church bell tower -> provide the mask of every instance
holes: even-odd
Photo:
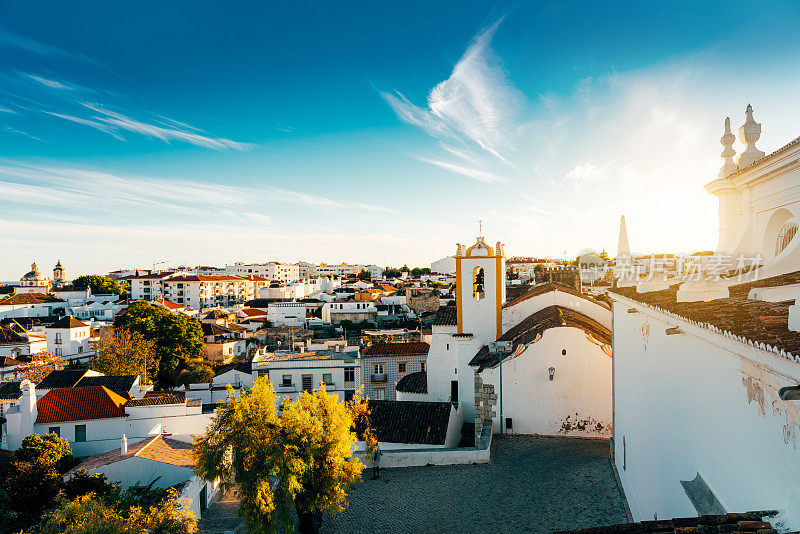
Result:
[[[505,301],[506,286],[505,258],[502,244],[498,241],[494,249],[484,242],[484,236],[478,236],[475,244],[468,248],[458,243],[455,258],[456,262],[457,318],[458,334],[472,334],[474,339],[484,344],[497,339],[502,335],[502,306]]]

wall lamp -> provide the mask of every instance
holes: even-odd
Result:
[[[665,332],[667,336],[668,335],[672,335],[683,334],[682,329],[681,331],[679,327],[670,327],[672,328],[667,328]]]
[[[779,396],[781,400],[788,401],[793,401],[800,400],[800,385],[796,386],[791,386],[783,387],[779,389]]]
[[[553,367],[549,367],[548,371],[549,375],[549,380],[552,381],[554,380],[555,370],[555,368]]]
[[[629,308],[627,311],[627,313],[631,314],[636,313],[638,313],[639,310],[635,308]]]

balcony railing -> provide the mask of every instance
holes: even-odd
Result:
[[[375,383],[383,383],[387,382],[387,377],[386,373],[375,373],[371,375],[371,381]]]
[[[281,383],[277,385],[276,390],[278,392],[284,393],[297,391],[296,385],[293,383],[289,384]]]

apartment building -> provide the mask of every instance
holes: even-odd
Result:
[[[321,263],[316,268],[316,272],[317,276],[331,276],[335,275],[338,276],[357,275],[364,269],[364,265],[343,263],[334,265],[330,265],[325,263]]]
[[[268,286],[271,279],[256,275],[198,275],[169,272],[141,276],[130,279],[132,300],[145,300],[164,299],[189,308],[198,309],[220,306],[232,306],[258,297],[260,290]]]
[[[247,264],[238,262],[232,265],[226,265],[225,272],[230,275],[247,276],[257,276],[266,278],[271,281],[277,280],[283,282],[295,282],[300,279],[299,266],[277,262],[270,262],[262,264]]]

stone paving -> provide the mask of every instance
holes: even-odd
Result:
[[[349,507],[342,513],[326,517],[322,530],[323,534],[437,532],[444,533],[515,532],[550,533],[555,530],[580,528],[626,522],[627,518],[622,496],[617,486],[609,460],[609,440],[528,436],[495,437],[493,442],[491,463],[482,465],[438,466],[382,470],[380,480],[369,480],[370,470],[364,470],[367,480],[351,488]],[[223,532],[203,528],[203,532]]]

